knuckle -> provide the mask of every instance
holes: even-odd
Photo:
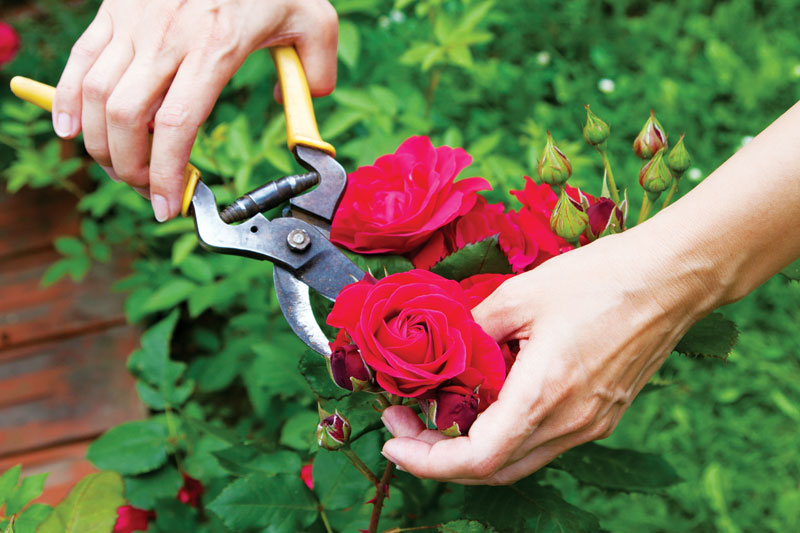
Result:
[[[106,167],[111,166],[110,154],[108,146],[105,142],[91,140],[85,137],[84,143],[87,153],[99,164]]]
[[[96,55],[96,49],[88,43],[88,41],[83,38],[79,38],[73,45],[70,51],[70,56],[80,60],[92,58]]]
[[[162,105],[156,114],[155,119],[156,127],[175,128],[194,128],[199,127],[191,119],[190,106],[184,103],[177,102]]]
[[[567,432],[572,433],[590,428],[595,423],[596,415],[596,411],[593,406],[589,405],[580,408],[570,421],[568,425]]]
[[[503,465],[503,458],[497,455],[490,455],[474,462],[472,466],[472,472],[477,478],[484,479],[492,478]]]
[[[95,72],[90,72],[84,79],[82,85],[82,90],[85,97],[92,101],[106,101],[111,94],[112,86],[108,79]]]
[[[136,123],[141,120],[142,110],[139,106],[131,102],[124,102],[119,99],[110,98],[106,106],[106,112],[109,123],[118,126],[128,126]]]

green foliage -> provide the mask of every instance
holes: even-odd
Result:
[[[16,465],[0,475],[0,509],[4,507],[4,512],[0,514],[0,530],[12,533],[34,533],[39,525],[47,518],[51,511],[50,505],[35,503],[29,503],[41,495],[47,475],[46,473],[26,477],[20,480],[21,465]]]
[[[800,281],[800,258],[788,266],[781,271],[781,274],[791,280],[796,281]]]
[[[449,279],[461,280],[476,274],[487,273],[511,273],[511,267],[505,255],[500,248],[498,235],[494,235],[479,242],[467,245],[446,257],[431,268],[432,272]]]
[[[678,353],[698,357],[716,357],[725,359],[735,344],[739,334],[735,324],[730,320],[726,319],[721,313],[715,312],[702,319],[694,325],[690,329],[679,342],[675,349]]]
[[[67,498],[54,508],[51,514],[38,529],[38,533],[107,533],[115,524],[117,517],[116,509],[125,503],[123,492],[124,484],[121,476],[114,472],[99,472],[84,477],[71,491]]]
[[[165,464],[167,460],[167,430],[164,425],[152,420],[128,422],[113,428],[92,443],[86,456],[96,466],[101,469],[113,470],[122,474],[129,475],[141,474],[155,470]]]

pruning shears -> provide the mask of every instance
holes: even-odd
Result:
[[[323,355],[331,354],[328,341],[314,317],[308,288],[313,289],[329,300],[333,300],[345,286],[364,277],[365,273],[329,241],[331,223],[346,186],[346,172],[335,158],[335,148],[319,136],[308,84],[299,58],[293,47],[275,47],[270,50],[277,70],[284,102],[288,144],[298,163],[309,171],[305,174],[282,177],[252,191],[221,212],[211,189],[200,180],[200,170],[188,163],[184,171],[184,192],[182,210],[184,216],[193,216],[199,241],[203,247],[213,252],[245,256],[272,262],[274,283],[280,307],[292,330],[308,346]],[[10,83],[15,95],[51,112],[55,88],[26,78],[16,77]],[[269,221],[262,213],[288,200],[289,205],[281,217]]]

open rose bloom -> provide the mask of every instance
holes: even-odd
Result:
[[[357,169],[348,176],[347,188],[332,224],[331,241],[376,263],[364,279],[343,288],[326,320],[336,331],[326,363],[333,382],[349,392],[384,395],[383,403],[418,403],[429,425],[451,436],[466,434],[476,418],[496,399],[519,349],[516,343],[499,345],[474,321],[471,310],[508,279],[574,247],[550,228],[560,196],[548,184],[537,184],[528,177],[520,177],[520,187],[506,203],[490,203],[478,193],[490,188],[488,181],[479,177],[458,178],[473,160],[460,148],[434,147],[427,137],[410,137],[393,153],[378,158],[374,164]],[[596,199],[566,185],[564,198],[577,210],[590,212],[591,226],[576,244],[586,244],[618,224],[619,212],[604,199]],[[389,256],[395,256],[391,276],[382,262]],[[398,258],[406,271],[397,268]]]

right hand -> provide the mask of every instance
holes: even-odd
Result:
[[[56,133],[63,138],[73,138],[82,130],[87,151],[113,179],[124,181],[152,200],[156,220],[163,221],[175,216],[180,209],[184,171],[199,127],[209,115],[222,89],[252,50],[278,45],[294,45],[304,66],[312,95],[322,96],[330,93],[336,84],[337,14],[328,1],[194,0],[185,3],[169,0],[105,0],[92,23],[74,45],[58,84],[53,106],[53,122]],[[147,124],[152,121],[154,125],[151,155]]]

